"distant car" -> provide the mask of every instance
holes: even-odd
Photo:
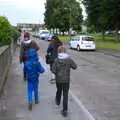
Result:
[[[77,33],[74,29],[73,31],[72,29],[71,34],[73,36],[77,35]]]
[[[105,32],[106,35],[112,34],[115,34],[115,31],[111,31],[113,30],[109,31],[111,30]]]
[[[41,40],[45,40],[49,37],[50,33],[49,31],[45,31],[41,32],[39,36]]]
[[[111,30],[105,32],[106,35],[112,34],[116,34],[116,33],[120,34],[120,30],[116,31],[117,30],[112,30],[110,31]]]
[[[50,33],[46,38],[47,41],[51,41],[52,39],[53,34]]]
[[[120,30],[119,29],[118,34],[120,34]]]
[[[76,49],[79,51],[82,50],[96,50],[96,46],[92,36],[75,36],[74,38],[73,36],[69,42],[69,48],[73,49],[71,48]]]

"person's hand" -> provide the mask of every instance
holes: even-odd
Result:
[[[37,56],[40,56],[40,53],[37,52]]]
[[[40,51],[37,51],[37,56],[40,56]]]
[[[22,64],[22,61],[20,61],[20,64]]]

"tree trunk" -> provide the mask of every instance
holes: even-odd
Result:
[[[63,37],[65,35],[63,30]]]
[[[102,34],[102,40],[105,41],[105,31],[103,29]]]
[[[119,42],[119,37],[118,28],[116,31],[116,42]]]

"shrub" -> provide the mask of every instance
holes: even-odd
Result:
[[[6,18],[2,16],[0,16],[0,45],[3,45],[10,44],[12,39],[11,28],[11,26],[7,18]]]
[[[13,42],[16,43],[18,38],[21,34],[19,29],[15,27],[12,27],[11,30]]]
[[[13,39],[13,42],[16,42],[21,33],[19,32],[21,32],[18,28],[11,26],[7,18],[3,16],[0,16],[0,46],[3,45],[7,45],[11,43]]]

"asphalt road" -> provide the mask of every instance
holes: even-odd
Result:
[[[40,75],[39,93],[40,95],[40,103],[37,105],[36,106],[33,102],[33,109],[32,111],[28,111],[27,96],[26,97],[27,90],[27,86],[26,88],[27,83],[23,81],[23,75],[22,71],[23,71],[22,65],[19,64],[19,48],[17,48],[15,52],[13,57],[11,66],[9,69],[6,85],[5,85],[3,93],[2,98],[0,98],[0,120],[94,120],[92,117],[84,107],[81,108],[80,102],[73,92],[71,90],[70,94],[71,93],[69,96],[69,105],[68,116],[69,117],[65,118],[60,114],[60,112],[62,109],[62,100],[60,106],[57,106],[55,103],[56,84],[50,84],[49,81],[51,79],[51,75],[49,69],[49,65],[46,65],[45,62],[44,58],[46,50],[48,44],[44,43],[46,42],[41,41],[40,44],[41,51],[40,60],[42,64],[45,68],[45,73]],[[85,113],[83,110],[83,109],[86,111]]]
[[[71,87],[69,101],[69,116],[65,120],[120,120],[120,66],[120,62],[119,57],[114,57],[110,55],[104,54],[105,51],[97,51],[93,52],[83,51],[79,52],[74,50],[69,50],[68,48],[68,52],[77,64],[78,67],[77,70],[71,72]],[[34,105],[32,113],[27,110],[26,93],[26,84],[23,82],[22,71],[18,58],[19,58],[19,48],[15,53],[10,70],[8,77],[7,84],[6,84],[3,98],[0,101],[0,120],[37,120],[41,119],[42,120],[64,120],[64,118],[60,115],[60,111],[63,106],[57,107],[54,102],[54,98],[56,89],[54,84],[52,85],[49,84],[50,74],[47,66],[44,62],[46,52],[49,42],[36,39],[40,46],[41,61],[46,67],[46,73],[40,77],[40,104],[37,106]]]
[[[69,53],[74,60],[77,64],[78,65],[78,69],[76,71],[72,71],[71,76],[71,81],[72,79],[71,85],[71,89],[72,91],[82,103],[89,112],[95,119],[100,120],[120,120],[120,74],[120,59],[116,57],[111,56],[110,54],[108,55],[104,54],[102,51],[97,51],[93,52],[83,51],[79,52],[74,50],[68,50]],[[48,44],[48,42],[46,41],[42,41],[38,40],[41,47],[42,53],[43,55],[44,53],[45,55]]]

